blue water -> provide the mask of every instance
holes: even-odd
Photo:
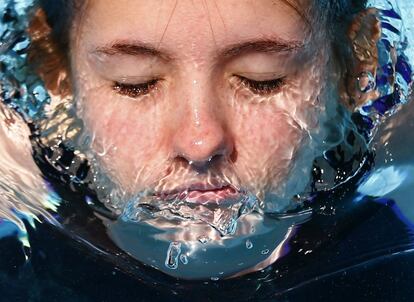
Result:
[[[172,277],[136,260],[114,243],[103,220],[97,217],[90,205],[90,192],[73,190],[58,179],[47,179],[49,194],[41,211],[32,202],[36,196],[30,196],[20,204],[9,202],[20,198],[19,192],[5,186],[1,174],[0,215],[0,301],[297,301],[414,301],[414,205],[414,103],[408,98],[391,98],[387,96],[363,109],[361,114],[371,122],[379,123],[375,134],[370,137],[370,150],[362,167],[347,181],[329,190],[316,192],[306,202],[312,212],[309,217],[293,225],[281,249],[282,257],[269,267],[240,277],[224,280],[216,278],[199,281],[188,281]],[[402,19],[407,21],[404,28],[408,45],[400,59],[399,72],[401,88],[408,90],[402,81],[410,82],[412,75],[407,79],[407,68],[414,61],[413,6],[409,1],[399,1]],[[25,117],[36,118],[47,101],[47,97],[41,85],[26,83],[27,91],[36,91],[36,102],[30,102],[25,95],[8,105]],[[8,66],[15,66],[17,75],[23,72],[23,60],[16,50],[15,57],[7,57]],[[19,15],[24,15],[28,1],[16,1],[14,7]],[[37,162],[44,175],[53,174],[45,163]],[[387,9],[386,1],[369,1],[377,7]],[[25,48],[25,41],[17,41],[17,48]],[[0,9],[12,1],[0,0]],[[2,91],[2,99],[7,100],[12,98]],[[390,36],[382,41],[384,48],[387,41],[396,37]],[[2,31],[6,23],[4,17],[1,26]],[[384,23],[389,22],[385,14]],[[382,117],[377,121],[372,117]]]

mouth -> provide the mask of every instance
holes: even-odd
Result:
[[[253,212],[257,204],[257,199],[248,192],[238,188],[228,183],[217,183],[213,184],[200,182],[182,186],[173,189],[159,190],[144,196],[132,200],[125,208],[122,215],[125,220],[136,222],[147,222],[154,226],[162,228],[169,226],[179,227],[183,223],[194,223],[208,225],[219,232],[220,236],[225,236],[233,234],[236,230],[238,217]]]
[[[214,185],[199,183],[173,190],[167,191],[156,192],[154,195],[158,198],[164,201],[183,200],[189,203],[206,205],[207,204],[214,204],[221,205],[229,203],[238,200],[241,194],[237,189],[232,186],[227,184],[223,185]]]

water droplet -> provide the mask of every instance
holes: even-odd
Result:
[[[88,205],[93,205],[94,204],[92,200],[89,196],[86,196],[85,200]]]
[[[180,255],[181,251],[181,243],[177,242],[171,242],[167,251],[167,256],[165,262],[165,266],[170,269],[177,269],[178,265],[178,259]]]
[[[217,277],[211,277],[210,279],[213,281],[217,281],[220,279]]]
[[[246,242],[246,247],[247,249],[251,249],[253,246],[253,242],[252,244],[251,240],[247,239]]]
[[[180,260],[184,265],[188,264],[188,257],[186,255],[182,254],[181,256],[180,254]]]
[[[265,255],[269,253],[269,249],[265,249],[260,252],[262,253],[260,254]]]

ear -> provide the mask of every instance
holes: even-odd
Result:
[[[348,37],[351,43],[351,48],[352,52],[346,82],[346,88],[348,96],[348,105],[352,110],[364,104],[368,101],[380,97],[375,85],[376,74],[378,65],[378,52],[377,43],[381,36],[381,27],[378,15],[378,10],[374,8],[370,8],[359,13],[353,20],[348,30]]]

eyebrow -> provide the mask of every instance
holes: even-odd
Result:
[[[303,47],[303,42],[297,41],[290,41],[279,39],[260,39],[256,40],[244,42],[234,44],[227,47],[223,50],[218,52],[226,57],[233,57],[239,55],[243,53],[251,52],[274,53],[295,51]]]
[[[115,55],[122,55],[139,56],[143,55],[162,58],[166,60],[172,60],[173,56],[164,51],[158,49],[150,44],[145,43],[138,41],[118,41],[110,44],[110,45],[98,47],[95,50],[91,51],[98,54]]]
[[[253,40],[232,44],[222,49],[219,49],[215,56],[234,57],[249,52],[275,53],[295,51],[303,47],[303,42],[297,41],[290,41],[279,39],[259,39],[257,40]],[[166,51],[155,47],[150,44],[144,43],[137,41],[118,41],[106,46],[98,47],[92,52],[100,54],[113,55],[147,56],[158,57],[168,61],[174,60],[174,56]]]

